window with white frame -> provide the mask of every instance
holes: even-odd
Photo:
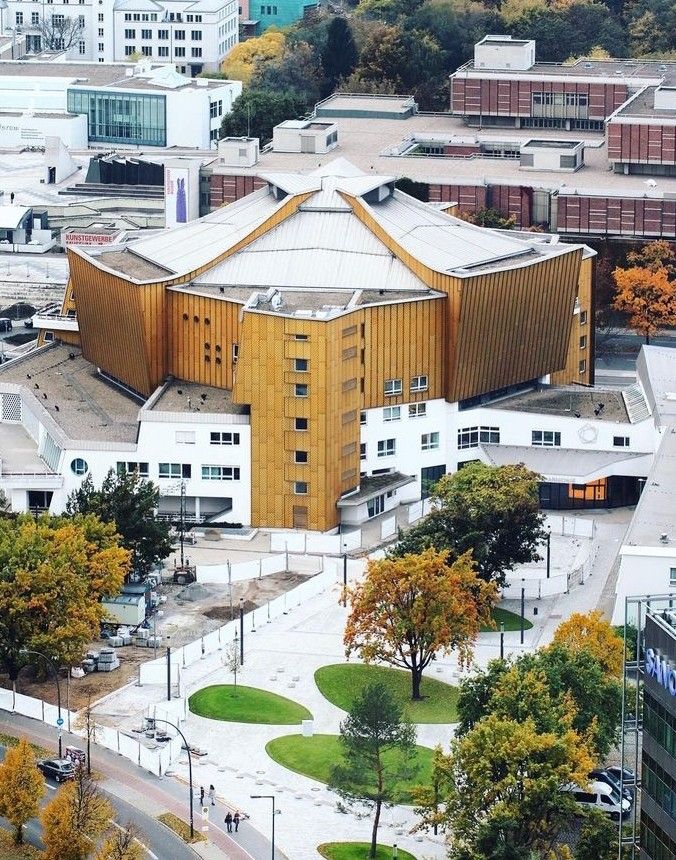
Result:
[[[421,434],[421,447],[422,451],[435,449],[439,448],[439,432],[430,432],[432,433]]]
[[[210,434],[210,445],[224,445],[231,446],[240,444],[240,434],[227,431],[212,431]]]
[[[294,358],[294,371],[299,372],[307,372],[309,369],[309,360],[305,358]]]
[[[158,474],[159,478],[169,478],[178,479],[182,478],[187,479],[191,478],[191,464],[171,463],[158,463]]]
[[[624,436],[613,436],[613,443],[614,447],[629,447],[630,443],[630,437]]]
[[[366,425],[367,423],[367,415],[366,411],[361,411],[360,414],[360,425]]]
[[[360,443],[360,460],[366,460],[367,456],[367,444],[365,443]]]
[[[555,447],[561,445],[561,433],[557,431],[532,430],[532,445],[542,447]]]
[[[676,567],[671,567],[670,570],[670,587],[676,587]]]
[[[386,379],[384,385],[384,392],[385,396],[393,396],[401,394],[403,390],[402,379]]]
[[[148,462],[124,461],[117,461],[117,466],[116,470],[118,475],[122,475],[126,473],[138,473],[139,477],[148,478],[149,476],[149,466]]]
[[[384,512],[385,495],[383,494],[367,501],[367,507],[368,517],[372,518]]]
[[[385,440],[379,440],[377,444],[377,456],[382,457],[393,456],[396,452],[396,439],[387,439]]]
[[[308,431],[308,419],[305,417],[296,417],[294,420],[294,429],[297,431]]]
[[[408,409],[409,418],[425,417],[426,413],[426,408],[427,404],[423,402],[424,403],[417,403],[409,404]]]
[[[201,470],[201,475],[203,480],[219,480],[232,481],[240,479],[240,468],[234,466],[212,465],[202,465]]]
[[[401,416],[401,406],[393,406],[391,407],[385,407],[383,410],[383,421],[387,422],[400,420]]]
[[[426,391],[428,388],[428,377],[425,375],[411,377],[410,392],[417,392]]]
[[[474,447],[478,447],[479,430],[477,425],[473,427],[459,428],[457,432],[457,444],[459,449],[465,449]]]
[[[296,397],[307,397],[309,393],[309,387],[307,384],[303,384],[297,383],[294,387],[294,393]]]
[[[304,464],[308,463],[309,458],[308,451],[302,450],[294,450],[294,462],[297,464]]]
[[[480,443],[499,444],[500,442],[500,430],[496,427],[480,426],[479,431],[479,439]]]
[[[294,484],[294,493],[297,495],[304,495],[308,493],[308,482],[302,481],[295,481]]]
[[[180,431],[176,430],[175,433],[175,440],[177,444],[195,444],[196,438],[195,431]]]

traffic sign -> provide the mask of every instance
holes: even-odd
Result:
[[[58,717],[56,721],[57,726],[61,727],[64,723],[64,719],[62,717]]]

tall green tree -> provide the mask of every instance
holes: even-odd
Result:
[[[326,80],[325,79],[324,96],[332,93],[340,79],[347,77],[353,72],[358,60],[358,50],[348,21],[344,17],[338,16],[332,19],[329,25],[322,55],[322,63]]]
[[[374,812],[369,858],[376,858],[378,831],[382,809],[385,803],[397,801],[397,784],[414,776],[415,730],[412,724],[405,719],[401,708],[385,685],[377,683],[365,686],[340,726],[340,733],[343,761],[333,766],[329,784],[349,804],[364,804],[373,808]]]
[[[0,814],[13,824],[15,843],[23,844],[23,827],[32,818],[38,816],[40,801],[46,792],[44,780],[36,765],[36,759],[33,750],[25,739],[21,739],[17,746],[7,749],[4,760],[0,767]]]
[[[521,465],[493,467],[478,462],[471,463],[452,475],[442,477],[435,486],[431,497],[436,506],[424,521],[402,534],[392,554],[399,557],[411,553],[418,553],[428,547],[449,551],[451,559],[471,550],[479,577],[500,586],[504,585],[506,572],[518,565],[538,560],[540,547],[546,536],[543,526],[544,518],[539,509],[538,476]]]
[[[0,659],[11,680],[15,681],[21,668],[27,660],[21,651],[26,648],[41,651],[59,665],[73,666],[80,661],[87,646],[98,635],[104,612],[100,598],[118,594],[129,565],[129,553],[119,546],[114,525],[103,523],[92,515],[69,518],[41,517],[38,522],[26,515],[13,519],[0,519]]]
[[[582,738],[569,726],[564,733],[540,732],[530,716],[521,721],[506,719],[492,714],[479,721],[466,735],[452,741],[442,784],[447,787],[442,819],[443,828],[452,836],[450,856],[455,860],[494,860],[499,857],[525,860],[534,852],[541,857],[551,850],[558,835],[573,819],[577,811],[574,799],[561,789],[572,783],[585,784],[593,760]],[[438,811],[430,807],[429,813],[423,808],[423,827],[439,820]]]
[[[268,142],[272,137],[274,127],[285,120],[298,118],[305,114],[311,105],[305,97],[292,92],[275,92],[251,89],[246,91],[236,99],[231,112],[224,117],[221,128],[221,137],[232,136],[248,136],[258,137],[262,144]]]
[[[114,524],[120,537],[120,544],[132,553],[132,568],[142,574],[146,574],[156,564],[164,560],[171,552],[170,523],[156,518],[156,512],[159,502],[159,488],[150,481],[144,480],[135,471],[116,474],[111,468],[99,489],[96,489],[90,476],[68,497],[66,511],[69,515],[93,514],[104,522]]]
[[[606,815],[596,810],[590,810],[585,816],[574,852],[574,860],[615,860],[618,856],[618,825]]]

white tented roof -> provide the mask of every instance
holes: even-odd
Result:
[[[30,209],[25,207],[12,205],[0,206],[0,229],[16,229]]]
[[[587,483],[616,473],[616,467],[621,463],[632,464],[626,474],[633,474],[634,461],[643,459],[648,466],[651,455],[638,453],[541,447],[497,445],[484,444],[481,447],[491,464],[498,466],[522,463],[529,469],[543,476],[544,479],[558,483]]]

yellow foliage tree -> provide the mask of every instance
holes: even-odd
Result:
[[[676,325],[676,282],[670,280],[668,271],[663,266],[654,270],[647,268],[635,266],[627,269],[617,268],[612,272],[616,287],[616,293],[613,305],[615,309],[630,314],[629,325],[644,336],[646,344],[650,344],[650,338],[663,327]]]
[[[586,614],[575,613],[559,625],[555,632],[552,644],[564,647],[574,652],[584,650],[593,656],[605,670],[616,676],[620,675],[623,666],[624,650],[623,642],[605,619],[599,609]]]
[[[285,35],[280,31],[270,28],[261,36],[238,43],[228,55],[221,65],[221,71],[230,79],[242,81],[244,84],[248,84],[257,68],[267,62],[281,58],[284,52],[285,42]]]
[[[114,828],[96,854],[96,860],[142,860],[145,856],[145,850],[138,838],[138,832],[132,824],[128,823],[124,828]]]
[[[480,579],[475,572],[471,553],[465,553],[449,566],[447,552],[428,549],[421,553],[369,561],[365,579],[349,593],[351,608],[344,635],[347,656],[356,651],[365,662],[382,661],[410,671],[412,679],[412,699],[421,699],[420,686],[423,672],[438,652],[447,653],[456,648],[462,665],[468,663],[481,626],[490,623],[492,609],[497,601],[497,587]]]
[[[97,839],[108,829],[114,809],[98,788],[94,779],[88,775],[82,767],[76,770],[76,778],[62,786],[52,801],[45,807],[40,816],[43,828],[44,860],[85,860]]]
[[[500,14],[504,21],[512,23],[534,12],[545,12],[548,8],[548,3],[544,0],[505,0],[500,7]]]
[[[23,842],[23,827],[26,822],[38,815],[40,802],[45,792],[44,780],[37,768],[34,752],[26,740],[22,738],[17,746],[7,749],[4,761],[0,767],[0,814],[15,827],[14,838],[19,845]]]
[[[631,265],[645,268],[655,272],[663,268],[667,270],[669,276],[673,278],[676,274],[676,253],[669,242],[665,240],[655,240],[645,245],[638,251],[632,250],[627,253],[627,260]]]

